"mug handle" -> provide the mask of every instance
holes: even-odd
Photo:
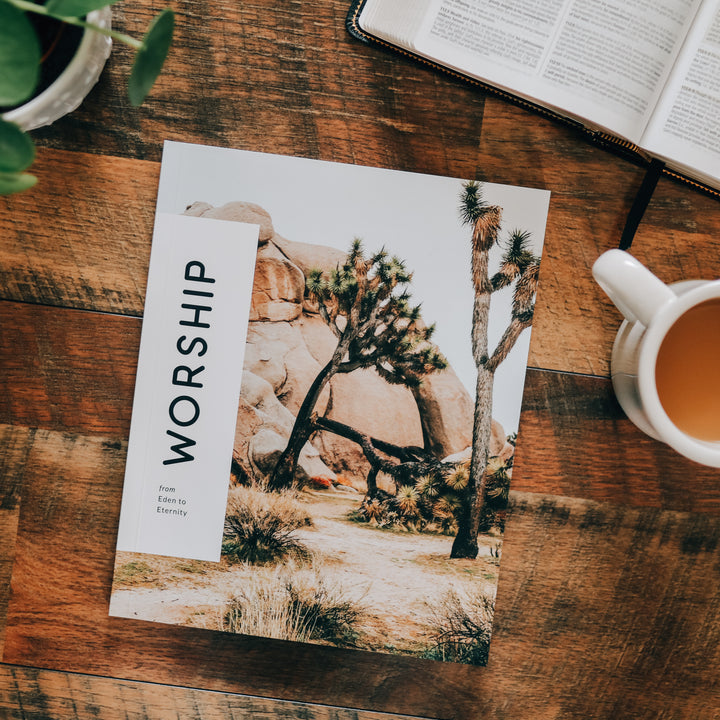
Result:
[[[629,253],[618,249],[611,249],[602,254],[595,262],[592,269],[593,277],[619,310],[629,322],[638,322],[647,327],[658,309],[667,303],[678,299],[674,292]]]

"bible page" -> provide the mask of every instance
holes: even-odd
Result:
[[[701,0],[432,0],[412,48],[419,54],[493,85],[636,143],[640,139]]]
[[[420,28],[425,15],[434,0],[392,0],[388,2],[384,0],[367,0],[359,16],[359,24],[362,29],[381,39],[404,48],[412,47],[413,40]]]
[[[661,103],[642,142],[644,148],[667,161],[669,165],[710,185],[717,186],[720,182],[720,0],[705,3],[698,16],[664,94],[665,101]]]

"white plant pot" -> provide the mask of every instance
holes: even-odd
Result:
[[[111,51],[111,39],[99,33],[86,29],[75,54],[66,68],[56,80],[44,91],[24,104],[3,114],[3,119],[16,123],[25,131],[50,124],[78,107],[96,83]],[[110,6],[88,13],[87,21],[104,28],[110,28],[112,14]]]

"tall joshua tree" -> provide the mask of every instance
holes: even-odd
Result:
[[[424,326],[420,319],[420,307],[411,305],[407,286],[413,278],[400,260],[381,251],[366,259],[361,241],[356,238],[343,264],[325,277],[320,269],[310,271],[306,280],[306,291],[311,301],[316,302],[321,316],[337,338],[337,345],[331,357],[312,383],[299,410],[286,448],[280,456],[269,482],[269,487],[274,489],[290,486],[293,482],[300,453],[313,431],[313,412],[322,391],[335,373],[348,373],[359,368],[374,368],[382,378],[391,383],[412,386],[419,384],[423,376],[446,367],[447,362],[430,342],[435,326]]]
[[[512,349],[523,330],[531,325],[537,286],[540,259],[528,249],[530,233],[514,230],[510,235],[499,271],[491,276],[489,269],[489,252],[498,241],[502,212],[500,207],[483,202],[481,185],[475,181],[463,185],[460,212],[462,222],[472,227],[471,265],[474,294],[472,333],[472,349],[477,371],[472,453],[469,480],[458,518],[458,531],[451,550],[451,558],[476,558],[478,551],[478,531],[484,500],[492,420],[492,396],[495,371]],[[488,348],[488,325],[492,293],[514,284],[510,323],[491,355]]]

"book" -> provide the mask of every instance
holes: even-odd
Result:
[[[358,0],[350,9],[346,26],[356,38],[394,48],[475,82],[528,106],[577,125],[601,143],[613,145],[645,160],[652,158],[665,163],[665,171],[717,194],[720,184],[720,2],[716,0],[662,0],[653,3],[642,0],[558,0],[541,4],[535,0]]]
[[[548,191],[168,141],[163,152],[109,612],[114,616],[344,648],[482,665],[487,661],[533,314],[549,200]],[[473,630],[467,635],[448,632],[459,612]]]

